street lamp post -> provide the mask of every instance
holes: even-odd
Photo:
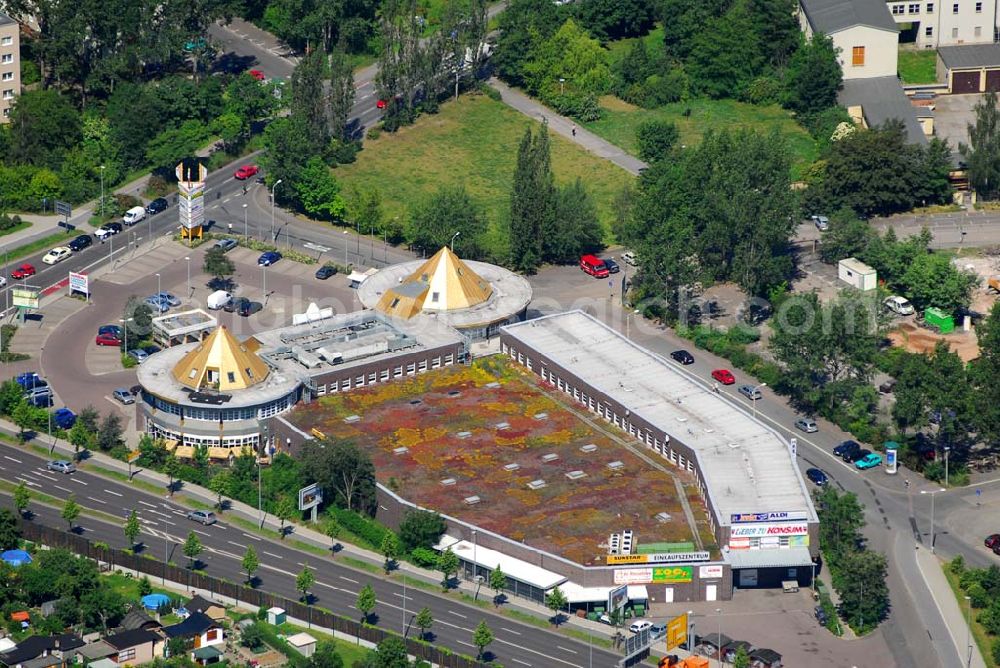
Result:
[[[123,323],[123,331],[124,337],[123,339],[126,353],[128,351],[127,340],[127,323],[134,320],[134,318],[127,318],[125,319],[120,319],[119,322]]]
[[[267,291],[266,290],[266,265],[261,265],[262,273],[262,298],[266,298]]]
[[[964,596],[967,607],[967,636],[966,640],[967,660],[966,664],[967,668],[971,667],[972,650],[971,635],[971,596]]]
[[[244,230],[245,242],[249,242],[248,227],[248,218],[247,211],[248,205],[245,203],[242,205],[244,214]]]
[[[767,382],[761,383],[754,387],[754,397],[752,401],[753,405],[753,416],[755,420],[757,416],[757,402],[758,400],[756,396],[758,391],[763,387],[767,386]]]
[[[945,488],[940,488],[936,490],[921,490],[921,494],[929,494],[931,498],[931,526],[930,541],[932,554],[936,553],[935,552],[935,496],[939,493],[945,491]]]
[[[190,256],[185,256],[185,260],[187,263],[187,291],[189,298],[192,292],[191,285],[191,269],[190,260],[191,260]]]
[[[100,209],[101,221],[103,225],[104,209],[105,194],[104,185],[104,171],[106,167],[105,165],[100,165],[101,191]]]
[[[722,623],[722,612],[721,608],[716,608],[715,611],[717,616],[718,622],[718,634],[717,638],[718,646],[718,659],[721,667],[723,661],[722,646],[722,635],[721,631]]]
[[[945,462],[945,473],[946,471],[945,480],[945,487],[949,487],[949,460],[950,446],[944,446]]]
[[[348,265],[348,242],[347,238],[348,231],[343,229],[343,234],[345,257],[344,263],[345,267]]]
[[[161,286],[161,273],[155,273],[157,280],[157,295],[158,301],[162,301],[161,294],[162,293]]]
[[[462,231],[456,231],[452,237],[450,245],[452,252],[454,252],[454,248],[455,240],[460,236],[461,232]]]
[[[274,235],[275,205],[275,194],[277,186],[281,184],[284,180],[280,179],[273,184],[271,191],[271,205],[272,203],[271,212],[271,234],[272,240]]]
[[[559,79],[560,87],[560,94],[563,95],[564,93],[564,88],[565,78],[560,77]]]

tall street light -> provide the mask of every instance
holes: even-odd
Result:
[[[768,386],[766,382],[765,383],[761,383],[754,388],[752,404],[753,404],[753,416],[755,420],[757,416],[757,402],[758,400],[757,395],[760,389],[760,388]],[[762,393],[761,396],[762,399]]]
[[[450,244],[451,251],[454,252],[454,250],[455,240],[460,236],[461,232],[462,231],[458,231],[453,234]]]
[[[248,205],[245,203],[242,205],[244,214],[245,242],[248,242],[249,238],[248,233],[248,216],[247,211]]]
[[[273,240],[274,232],[275,210],[275,196],[276,188],[284,181],[280,179],[273,184],[271,191],[271,202],[272,206],[271,217],[271,237]]]
[[[187,289],[188,297],[190,298],[192,292],[191,285],[191,269],[190,260],[191,260],[190,256],[185,256],[185,260],[187,263]]]
[[[343,231],[344,239],[344,248],[345,254],[344,256],[345,258],[344,262],[345,268],[348,264],[348,242],[347,238],[348,232],[345,228]]]
[[[162,301],[161,294],[162,294],[161,285],[161,273],[155,273],[157,280],[157,295],[158,301]]]
[[[949,454],[951,449],[949,445],[944,447],[945,463],[945,487],[949,487]]]
[[[971,668],[972,649],[971,636],[971,597],[967,595],[964,598],[966,602],[967,610],[967,637],[966,642],[967,648],[967,658],[966,667]]]
[[[722,608],[716,608],[715,611],[717,616],[718,622],[718,634],[717,638],[718,648],[717,646],[718,654],[718,659],[721,667],[723,659],[722,646],[722,635],[721,631],[722,621]]]
[[[123,332],[124,336],[123,341],[126,353],[128,351],[127,340],[127,323],[133,321],[135,318],[127,318],[125,319],[120,319],[119,322],[123,323]]]
[[[934,521],[935,517],[935,497],[938,493],[946,491],[945,488],[940,488],[936,490],[921,490],[921,494],[929,494],[931,498],[931,529],[930,538],[932,555],[935,553],[935,525]]]
[[[104,194],[104,171],[106,167],[105,165],[100,165],[101,191],[100,209],[101,217],[102,224],[103,224],[105,195]]]

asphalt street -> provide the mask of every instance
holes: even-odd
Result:
[[[323,558],[256,535],[222,521],[207,527],[186,519],[189,508],[170,499],[86,471],[86,462],[77,473],[66,475],[46,471],[45,460],[28,451],[4,445],[0,449],[0,474],[7,481],[23,481],[33,490],[56,496],[75,495],[82,506],[123,518],[119,524],[84,516],[79,521],[81,535],[93,541],[102,541],[114,547],[129,547],[122,528],[125,518],[134,508],[141,519],[143,548],[153,558],[185,565],[189,562],[180,550],[189,532],[194,531],[206,549],[199,558],[205,573],[240,583],[245,577],[240,564],[247,545],[253,545],[261,561],[258,587],[294,599],[300,597],[295,588],[295,577],[306,563],[316,572],[313,603],[349,617],[360,616],[354,605],[360,588],[366,583],[373,585],[378,603],[374,612],[380,626],[411,634],[420,632],[411,626],[414,614],[426,606],[433,612],[435,643],[461,653],[475,655],[472,633],[479,621],[485,619],[497,638],[489,649],[501,664],[546,667],[591,665],[611,668],[619,657],[600,648],[504,617],[454,599],[407,586],[404,599],[402,583],[344,566],[333,555]],[[59,508],[48,508],[36,503],[30,507],[36,514],[34,521],[65,528]],[[593,663],[588,662],[593,651]]]

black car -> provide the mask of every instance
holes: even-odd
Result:
[[[253,301],[244,298],[239,301],[238,314],[243,317],[248,317],[262,310],[263,306],[261,302]]]
[[[833,454],[839,457],[843,457],[848,452],[853,452],[860,450],[860,446],[856,441],[850,440],[845,440],[833,449]]]
[[[619,265],[613,260],[609,258],[601,258],[605,266],[608,270],[610,274],[619,273],[620,269]]]
[[[817,486],[825,486],[828,482],[828,477],[824,472],[816,468],[810,468],[806,470],[806,477]]]
[[[821,626],[826,626],[828,619],[827,615],[825,611],[822,606],[816,606],[814,612],[815,617]]]
[[[237,312],[241,307],[244,302],[249,302],[250,300],[245,297],[241,297],[230,300],[224,307],[224,311],[231,313]]]
[[[76,237],[67,245],[73,252],[78,252],[92,245],[93,241],[92,236],[85,234]]]
[[[105,223],[104,227],[111,231],[112,234],[118,234],[122,232],[124,228],[122,224],[117,222],[110,222],[106,224]]]
[[[163,211],[168,207],[168,201],[164,198],[160,197],[153,200],[147,205],[146,209],[148,214],[153,215]]]
[[[329,265],[324,265],[318,269],[315,273],[315,278],[321,280],[325,280],[337,273],[337,268]]]
[[[685,350],[678,350],[671,353],[671,357],[676,361],[682,364],[687,365],[693,364],[695,360],[692,354]]]
[[[872,453],[872,451],[867,449],[859,449],[849,456],[845,454],[842,459],[846,462],[852,463],[857,462],[863,459]]]

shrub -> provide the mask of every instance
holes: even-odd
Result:
[[[367,132],[367,138],[371,140],[376,140],[380,137],[381,133],[381,129],[378,127],[370,127]]]
[[[976,609],[982,609],[987,607],[991,601],[991,597],[979,583],[975,583],[970,586],[966,592],[970,599],[970,605]]]
[[[430,568],[436,566],[437,562],[437,554],[431,549],[420,547],[414,549],[410,552],[410,556],[413,563],[421,567]]]
[[[994,664],[1000,665],[1000,638],[993,640],[991,647],[991,653]]]
[[[170,190],[170,186],[165,178],[157,174],[153,174],[148,178],[146,189],[146,194],[152,198],[161,197],[167,194]]]
[[[498,102],[502,102],[502,96],[500,92],[492,87],[487,85],[483,85],[478,89],[482,92],[488,97],[493,100]]]
[[[367,543],[373,549],[379,549],[386,534],[392,533],[389,529],[373,520],[366,518],[353,511],[333,507],[329,510],[339,525]]]

